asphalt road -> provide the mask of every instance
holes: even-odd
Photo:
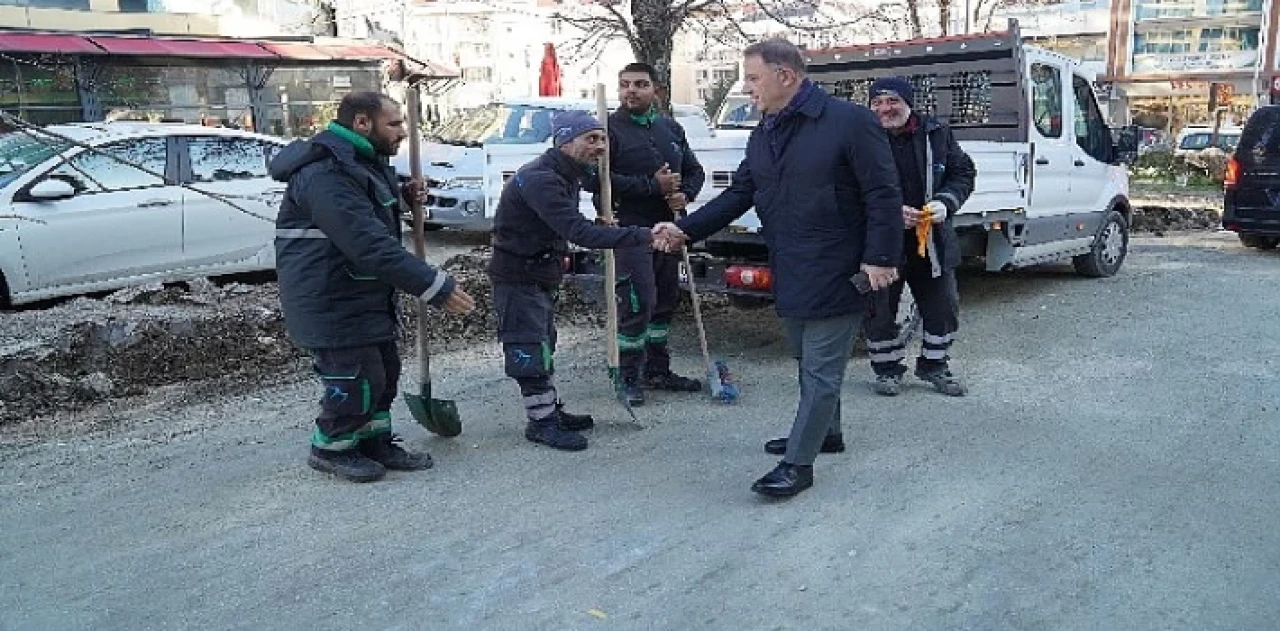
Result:
[[[327,478],[303,466],[314,387],[304,383],[257,391],[251,383],[201,405],[176,407],[161,397],[148,406],[82,421],[58,439],[0,449],[0,624],[2,629],[1076,629],[1273,629],[1280,618],[1280,382],[1279,378],[1280,253],[1244,250],[1227,234],[1202,234],[1136,240],[1131,258],[1117,278],[1086,281],[1062,266],[962,279],[963,329],[954,366],[972,386],[970,397],[950,400],[916,385],[894,400],[870,395],[865,357],[851,364],[845,395],[847,453],[819,458],[815,488],[788,502],[762,501],[747,488],[774,463],[761,444],[788,428],[797,397],[793,366],[771,311],[721,313],[712,318],[712,346],[739,374],[745,398],[736,406],[717,406],[699,395],[655,395],[636,423],[625,422],[605,387],[599,332],[572,329],[558,358],[564,398],[601,421],[586,453],[557,453],[525,442],[515,388],[500,375],[495,344],[435,358],[442,395],[458,399],[467,428],[457,440],[431,438],[398,409],[400,433],[435,456],[436,469],[359,487]],[[678,369],[697,371],[696,344],[687,323],[677,323]]]

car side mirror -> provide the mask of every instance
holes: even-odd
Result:
[[[1111,128],[1112,146],[1112,164],[1131,164],[1136,161],[1139,151],[1139,128],[1135,125],[1124,126]]]
[[[76,189],[69,183],[62,179],[48,178],[37,183],[29,190],[29,196],[33,199],[39,201],[54,201],[72,198],[76,195]]]

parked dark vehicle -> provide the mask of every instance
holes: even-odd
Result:
[[[1228,164],[1224,180],[1225,200],[1222,222],[1224,228],[1237,233],[1244,246],[1261,249],[1273,249],[1280,243],[1280,104],[1261,107],[1248,119],[1233,155]]]

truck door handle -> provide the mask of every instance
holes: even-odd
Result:
[[[141,208],[154,207],[160,207],[173,205],[174,201],[167,199],[152,199],[137,204],[137,207]]]
[[[1048,159],[1043,157],[1042,157],[1035,159],[1035,163],[1038,165],[1047,165],[1050,163]]]
[[[1082,167],[1085,166],[1085,162],[1082,160],[1078,158],[1074,160],[1074,166],[1078,167]]]

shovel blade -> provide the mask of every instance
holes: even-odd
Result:
[[[456,402],[451,400],[439,399],[432,398],[430,384],[423,384],[420,394],[405,393],[404,399],[415,420],[427,430],[442,437],[455,437],[462,433],[462,426]]]
[[[626,409],[632,420],[638,422],[638,420],[627,396],[624,382],[621,375],[620,369],[616,367],[609,367],[609,374],[614,389],[615,396],[621,405]]]

